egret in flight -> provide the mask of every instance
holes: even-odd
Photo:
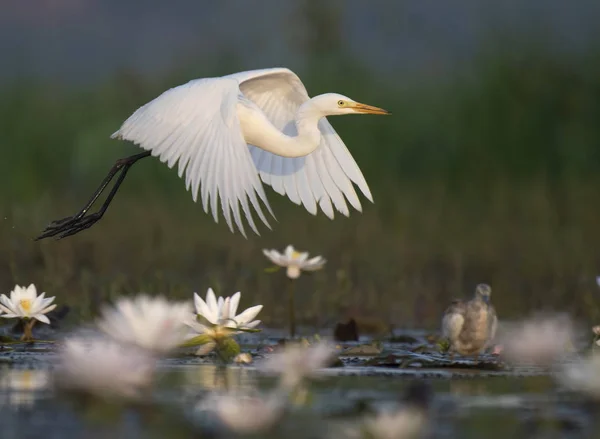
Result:
[[[271,68],[237,73],[221,77],[197,79],[167,91],[135,111],[111,137],[130,141],[140,146],[144,152],[118,160],[86,205],[76,215],[51,222],[37,239],[55,236],[61,238],[73,235],[92,226],[102,217],[132,165],[142,158],[155,156],[172,168],[177,162],[179,177],[183,176],[195,202],[200,198],[206,213],[210,207],[214,220],[218,223],[218,199],[226,222],[233,233],[235,224],[242,234],[246,236],[242,219],[243,215],[254,232],[259,234],[251,213],[250,204],[265,225],[271,228],[259,204],[259,198],[274,218],[261,182],[271,186],[275,192],[286,196],[297,205],[302,204],[311,214],[316,215],[318,205],[325,215],[333,220],[335,209],[346,216],[350,213],[345,199],[358,211],[362,210],[353,182],[372,203],[371,192],[359,168],[343,142],[325,117],[332,115],[361,114],[385,115],[390,113],[384,109],[360,103],[340,94],[328,93],[310,98],[302,82],[296,74],[285,68]],[[88,213],[91,207],[117,174],[118,178],[98,212]]]

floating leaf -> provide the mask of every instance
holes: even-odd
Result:
[[[264,269],[264,272],[267,273],[274,273],[280,270],[281,268],[280,266],[274,265],[275,266],[268,267]]]
[[[213,338],[210,336],[206,334],[201,334],[199,335],[189,339],[180,345],[180,347],[191,347],[204,345],[208,343],[213,342]]]
[[[345,356],[372,356],[379,355],[382,351],[382,347],[376,343],[366,345],[362,345],[349,348],[342,352],[340,355]]]
[[[248,333],[257,333],[262,331],[261,329],[251,328],[237,328],[236,330],[241,332]]]

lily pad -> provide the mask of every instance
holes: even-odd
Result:
[[[344,351],[339,355],[343,356],[373,356],[381,354],[383,350],[379,344],[375,343],[374,344],[362,345],[349,348]]]

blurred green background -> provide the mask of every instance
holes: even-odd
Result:
[[[89,319],[103,301],[142,291],[189,299],[193,290],[203,294],[209,286],[226,295],[242,290],[242,305],[265,304],[261,318],[269,325],[284,324],[286,283],[283,272],[268,274],[261,249],[293,246],[328,258],[326,269],[298,280],[298,314],[302,323],[323,326],[351,316],[400,327],[438,327],[440,315],[452,298],[471,295],[476,283],[489,282],[500,318],[517,318],[538,309],[563,309],[591,322],[599,323],[597,275],[600,271],[600,46],[596,26],[599,9],[592,1],[564,7],[563,2],[506,2],[515,7],[500,18],[480,5],[493,6],[493,2],[460,1],[451,8],[432,2],[282,1],[277,21],[271,15],[275,2],[263,2],[251,9],[234,0],[191,13],[174,5],[166,16],[158,2],[148,2],[144,11],[127,14],[132,7],[65,1],[43,2],[34,12],[17,5],[4,16],[3,46],[12,48],[0,80],[0,291],[9,292],[15,284],[34,284],[74,309],[71,320]],[[93,192],[115,160],[139,151],[135,146],[108,138],[134,110],[169,88],[196,78],[284,64],[299,74],[311,95],[333,91],[391,110],[394,116],[329,118],[358,162],[373,192],[375,203],[363,202],[363,212],[331,221],[321,214],[315,217],[265,187],[278,220],[272,230],[246,239],[214,221],[191,198],[175,171],[152,159],[135,165],[103,220],[89,230],[61,241],[31,241],[50,221],[75,213]],[[126,58],[135,59],[130,40],[143,47],[149,60],[133,64],[101,57],[128,51]],[[575,19],[556,26],[556,17],[586,17],[587,28]],[[93,40],[98,47],[88,45],[90,29],[104,29]],[[147,48],[146,34],[165,45]],[[186,16],[194,32],[183,32]],[[210,34],[218,26],[227,39]],[[67,48],[81,39],[79,50]]]

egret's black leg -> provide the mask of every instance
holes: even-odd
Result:
[[[150,156],[150,152],[146,151],[135,155],[117,160],[109,172],[91,198],[81,210],[73,216],[54,221],[49,224],[40,236],[34,239],[38,240],[58,235],[58,239],[73,235],[92,226],[103,216],[113,199],[131,166],[141,159]],[[99,211],[86,215],[90,209],[118,172],[121,173]]]

